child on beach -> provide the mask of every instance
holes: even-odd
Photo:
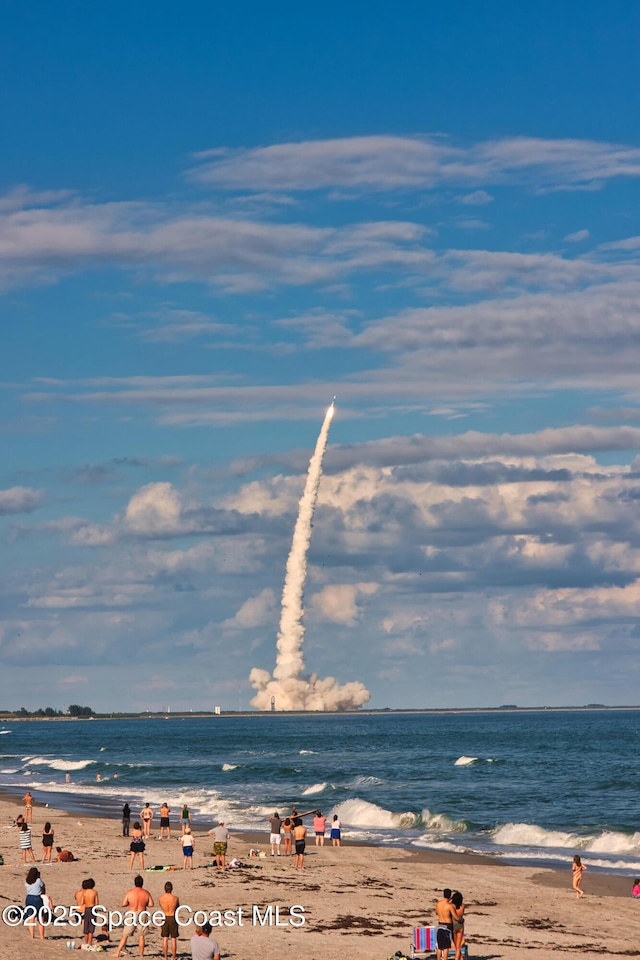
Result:
[[[632,890],[632,896],[635,898],[640,898],[640,879],[635,879],[634,884]]]

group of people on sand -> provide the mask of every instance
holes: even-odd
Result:
[[[147,802],[140,812],[140,819],[135,821],[131,828],[131,809],[129,804],[125,803],[122,810],[122,836],[130,839],[130,854],[129,869],[133,871],[137,860],[139,869],[145,870],[145,858],[146,842],[151,836],[151,825],[156,813]],[[178,838],[182,848],[183,860],[183,870],[193,869],[193,856],[196,845],[191,828],[191,813],[187,804],[184,804],[180,818],[181,826],[181,834]],[[207,834],[214,838],[213,853],[218,868],[226,869],[226,855],[229,831],[222,820]],[[160,823],[158,839],[171,839],[170,809],[165,802],[160,809]]]
[[[127,891],[120,906],[125,909],[123,929],[114,957],[119,958],[131,936],[137,936],[140,957],[144,955],[145,941],[151,922],[149,914],[143,913],[156,907],[151,893],[144,888],[143,876],[137,875],[134,879],[134,886]],[[51,921],[54,905],[46,889],[37,867],[31,867],[25,879],[25,908],[31,908],[25,924],[33,940],[38,929],[40,939],[44,940],[46,925]],[[75,906],[82,920],[82,948],[87,949],[110,941],[109,928],[103,925],[96,933],[96,926],[94,908],[100,907],[100,898],[93,878],[86,878],[75,894]],[[177,959],[177,942],[180,931],[175,913],[180,905],[179,899],[173,892],[173,884],[168,880],[164,885],[164,892],[158,897],[158,906],[165,916],[160,931],[164,959],[168,960],[170,948],[173,960]],[[209,938],[213,928],[208,924],[196,927],[190,942],[192,960],[220,960],[220,947],[216,941]],[[146,918],[142,923],[140,913]]]
[[[13,822],[13,826],[19,830],[19,846],[22,863],[26,864],[27,862],[36,863],[36,859],[33,849],[33,840],[32,829],[34,800],[29,790],[23,799],[25,806],[25,814],[19,814]],[[55,834],[50,821],[45,821],[42,833],[42,853],[41,864],[48,864],[52,862],[52,856]],[[72,862],[75,858],[70,852],[58,846],[56,850],[56,862]]]
[[[165,801],[161,806],[159,812],[159,829],[158,840],[171,839],[171,823],[170,818],[171,810]],[[144,838],[150,839],[151,835],[152,823],[155,817],[155,812],[148,801],[140,811],[139,816],[142,825]],[[122,810],[122,826],[123,836],[127,837],[130,835],[131,809],[129,804],[125,803]],[[191,814],[188,806],[185,802],[182,809],[180,820],[183,836],[191,827]]]
[[[303,870],[306,845],[307,829],[304,825],[303,818],[309,816],[313,816],[313,829],[315,836],[315,845],[319,847],[324,846],[327,824],[327,819],[319,809],[313,809],[300,814],[294,805],[290,816],[282,819],[277,810],[269,819],[271,856],[281,856],[281,848],[283,856],[292,856],[295,843],[295,853],[294,868]],[[330,838],[333,846],[341,846],[341,822],[337,814],[333,818],[330,829]]]

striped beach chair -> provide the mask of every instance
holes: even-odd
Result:
[[[428,927],[414,928],[413,933],[412,958],[426,957],[436,951],[437,942],[436,938],[437,934],[437,927],[432,926]],[[462,949],[461,949],[463,960],[468,960],[469,954],[466,940],[463,936]],[[449,952],[449,956],[450,960],[454,960],[455,956],[455,948],[452,947]]]
[[[434,952],[436,948],[436,926],[414,928],[413,933],[412,958],[416,958],[427,955]]]

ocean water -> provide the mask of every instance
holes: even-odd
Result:
[[[153,806],[167,800],[176,818],[184,801],[192,808],[197,826],[209,827],[214,819],[223,818],[231,827],[266,830],[266,818],[275,810],[320,808],[327,815],[339,814],[346,838],[489,855],[511,862],[565,863],[578,851],[589,867],[640,875],[640,837],[638,816],[640,711],[594,711],[313,716],[265,715],[230,717],[0,723],[0,787],[23,791],[30,788],[37,800],[79,809],[99,809],[117,817],[125,799],[136,811],[147,799]],[[65,785],[65,772],[71,773],[72,783]]]

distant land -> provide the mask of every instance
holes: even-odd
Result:
[[[84,712],[80,714],[71,714],[46,708],[52,712],[41,710],[32,712],[24,711],[0,711],[0,723],[41,720],[66,722],[80,720],[161,719],[172,719],[236,717],[330,716],[353,717],[359,716],[425,714],[437,715],[448,714],[526,713],[549,712],[628,711],[640,710],[640,705],[624,705],[614,706],[592,703],[587,705],[543,706],[520,707],[513,704],[507,704],[496,707],[416,708],[387,708],[347,711],[241,711],[237,710],[205,711],[173,711],[111,712],[97,713],[88,708],[82,708]]]

